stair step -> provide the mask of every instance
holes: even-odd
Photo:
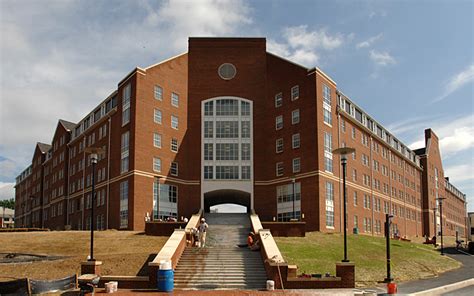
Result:
[[[175,279],[174,283],[184,283],[182,284],[189,283],[205,284],[226,283],[244,284],[249,283],[266,283],[266,278],[264,279],[247,280],[235,279],[188,279]]]

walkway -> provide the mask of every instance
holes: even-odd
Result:
[[[451,258],[461,262],[464,265],[460,268],[449,272],[444,273],[439,276],[435,278],[431,278],[415,281],[402,283],[398,285],[398,292],[404,294],[418,292],[454,283],[469,279],[474,278],[474,256],[466,255],[459,252],[453,247],[445,249],[445,254]]]

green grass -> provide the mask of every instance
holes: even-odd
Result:
[[[290,237],[292,238],[276,237],[275,240],[287,263],[298,265],[298,273],[318,273],[323,274],[327,272],[335,275],[335,263],[343,260],[343,236],[339,234],[327,234],[316,232],[310,232],[303,238]],[[397,282],[418,279],[436,275],[441,272],[461,267],[460,263],[446,256],[441,256],[431,245],[391,240],[392,275]],[[348,257],[356,266],[356,281],[359,286],[367,285],[382,281],[386,276],[386,256],[385,239],[381,237],[374,237],[362,235],[348,235]]]

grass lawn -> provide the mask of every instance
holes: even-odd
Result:
[[[308,232],[304,238],[289,237],[291,238],[275,237],[277,244],[283,256],[288,263],[298,265],[298,273],[318,273],[323,274],[327,272],[335,275],[335,263],[343,260],[343,236],[339,234],[328,234],[316,232]],[[461,267],[460,263],[448,257],[440,255],[431,245],[391,240],[392,275],[397,282],[418,279],[436,275],[441,272]],[[386,257],[385,238],[360,235],[348,235],[348,258],[356,264],[356,286],[362,286],[371,285],[375,282],[383,281],[386,276]]]
[[[90,251],[90,231],[54,231],[52,232],[34,232],[0,233],[0,253],[14,253],[41,254],[67,256],[67,258],[60,260],[29,263],[5,264],[0,264],[0,281],[5,281],[14,278],[20,278],[29,277],[35,279],[56,279],[76,273],[80,273],[80,262],[85,261]],[[139,232],[107,230],[94,233],[94,258],[103,262],[102,269],[102,275],[137,275],[152,254],[156,255],[167,240],[167,237],[146,236]]]

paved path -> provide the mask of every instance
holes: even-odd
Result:
[[[474,278],[474,256],[466,255],[456,251],[454,247],[445,249],[445,254],[450,257],[460,262],[464,265],[462,267],[453,271],[447,272],[442,274],[438,277],[403,283],[398,285],[398,292],[402,294],[412,293],[426,290],[450,284],[473,278]]]
[[[467,287],[449,292],[447,293],[442,294],[442,295],[447,296],[472,296],[474,293],[474,287],[472,286],[468,286],[470,287]]]
[[[133,295],[142,294],[148,296],[168,295],[179,296],[196,296],[200,295],[209,296],[270,296],[274,295],[291,296],[345,296],[354,295],[353,289],[336,289],[300,290],[297,289],[293,290],[288,290],[262,291],[240,290],[230,290],[202,291],[182,291],[176,290],[171,293],[134,290],[120,290],[113,295]],[[96,294],[106,294],[102,289],[98,289]]]

